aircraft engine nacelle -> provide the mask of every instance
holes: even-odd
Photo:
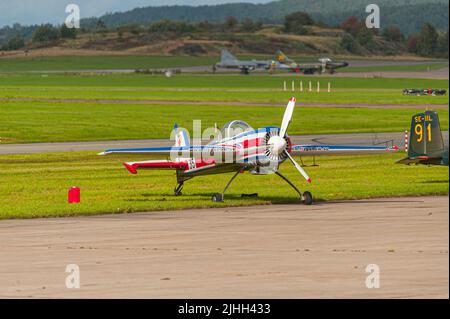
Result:
[[[262,145],[259,147],[263,149],[264,155],[256,159],[254,163],[256,167],[249,172],[257,175],[265,175],[276,172],[280,164],[285,161],[289,156],[285,153],[291,151],[292,143],[289,136],[280,137],[278,131],[269,131],[262,139]]]

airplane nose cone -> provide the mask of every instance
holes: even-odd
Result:
[[[276,154],[280,155],[285,149],[287,144],[285,139],[279,136],[275,135],[270,138],[268,142],[268,145],[270,145],[274,154]]]

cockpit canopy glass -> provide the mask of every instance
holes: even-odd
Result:
[[[229,138],[245,132],[252,131],[253,129],[250,125],[243,121],[238,120],[234,120],[227,123],[223,126],[221,130],[222,138]]]

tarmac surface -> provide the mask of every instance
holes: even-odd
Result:
[[[46,143],[10,144],[0,144],[0,154],[15,154],[38,153],[61,152],[96,151],[104,150],[114,148],[135,148],[148,147],[169,146],[173,146],[173,141],[165,139],[150,139],[146,140],[133,140],[111,141],[75,142]],[[348,145],[396,145],[400,147],[404,147],[404,132],[394,132],[390,133],[365,133],[343,134],[291,136],[293,143],[300,144],[325,144]],[[444,141],[448,141],[448,131],[443,133]]]
[[[310,207],[298,204],[158,212],[87,217],[0,221],[0,298],[82,298],[296,298],[449,298],[449,230],[448,197],[416,197],[318,203]],[[80,289],[66,289],[66,267],[69,263],[79,266]],[[379,288],[367,288],[366,283],[369,269],[379,269]]]

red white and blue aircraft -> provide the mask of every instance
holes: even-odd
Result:
[[[279,166],[288,159],[307,182],[311,184],[311,180],[306,171],[294,160],[293,155],[348,154],[355,154],[378,153],[397,151],[399,147],[318,145],[294,145],[287,133],[297,99],[291,98],[286,108],[280,128],[271,126],[255,129],[243,121],[235,120],[228,123],[218,133],[219,138],[206,145],[191,145],[187,130],[178,128],[176,124],[174,128],[175,138],[175,146],[169,147],[122,149],[111,149],[103,152],[98,155],[119,154],[156,154],[170,156],[171,159],[133,162],[127,162],[123,164],[130,173],[135,174],[141,169],[171,169],[176,171],[178,185],[174,191],[176,196],[180,195],[185,181],[198,176],[232,172],[236,172],[221,193],[215,193],[212,197],[213,202],[222,202],[227,189],[239,173],[249,172],[256,175],[265,175],[271,173],[275,173],[288,183],[299,195],[303,203],[310,205],[314,201],[311,193],[307,191],[303,193],[288,179],[279,172]]]

